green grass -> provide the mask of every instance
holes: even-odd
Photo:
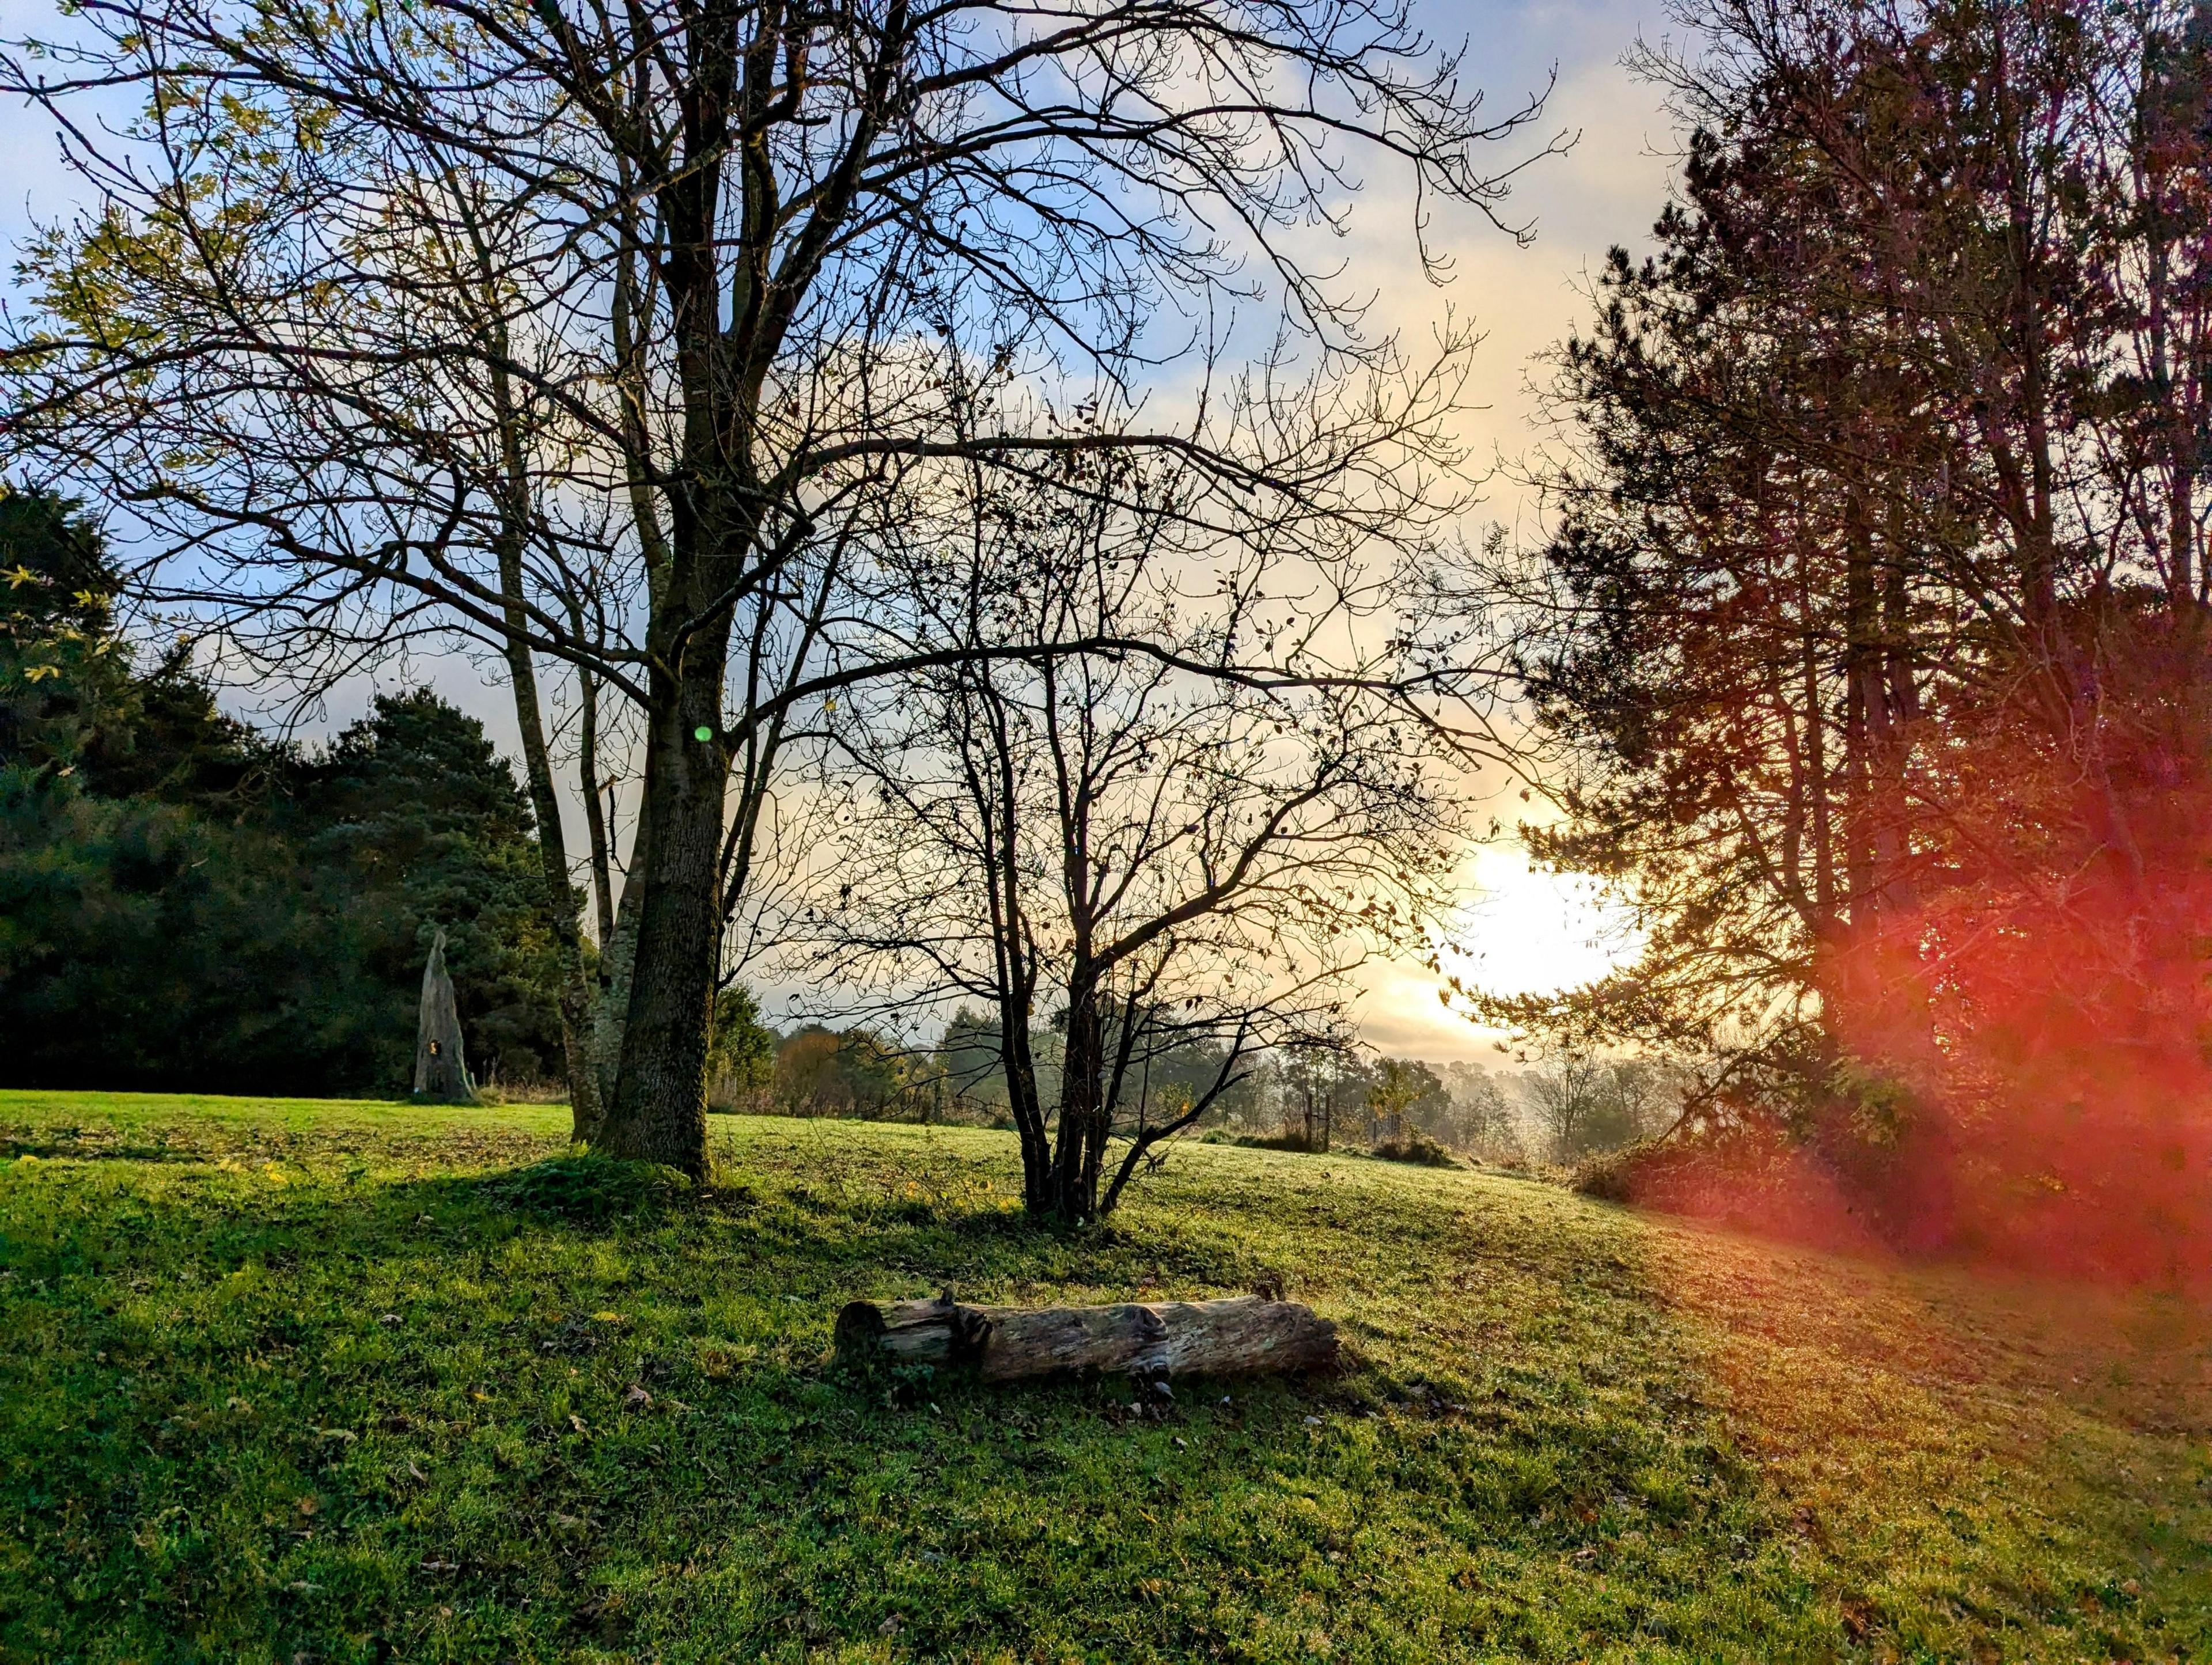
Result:
[[[9,1661],[662,1660],[2212,1659],[2212,1348],[2204,1315],[2181,1303],[1866,1267],[1632,1215],[1528,1181],[1216,1146],[1180,1151],[1103,1237],[1035,1231],[1013,1210],[1012,1145],[987,1132],[717,1118],[723,1183],[698,1193],[556,1165],[567,1113],[9,1092],[0,1097],[0,1657]],[[1124,1382],[988,1389],[950,1381],[849,1383],[823,1362],[838,1303],[957,1287],[980,1300],[1043,1302],[1237,1292],[1271,1273],[1339,1323],[1357,1358],[1338,1379],[1181,1386],[1163,1415],[1133,1415]]]

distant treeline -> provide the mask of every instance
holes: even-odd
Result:
[[[220,1091],[305,1095],[389,1093],[407,1088],[422,966],[434,931],[445,927],[472,1066],[480,1079],[538,1080],[560,1073],[553,965],[527,800],[477,723],[426,690],[378,697],[370,714],[320,747],[269,738],[222,714],[182,640],[148,665],[120,632],[115,573],[96,532],[56,497],[15,491],[0,495],[0,1082],[17,1085]]]
[[[1567,1164],[1664,1132],[1681,1111],[1682,1075],[1650,1061],[1559,1050],[1522,1069],[1492,1071],[1465,1060],[1445,1063],[1371,1055],[1349,1046],[1258,1054],[1239,1066],[1233,1085],[1215,1097],[1195,1127],[1294,1149],[1437,1150],[1505,1164]],[[753,996],[732,987],[718,1004],[712,1105],[717,1110],[1011,1127],[1012,1114],[994,1025],[972,1007],[957,1011],[933,1042],[906,1042],[860,1024],[841,1030],[811,1021],[783,1034],[764,1023]],[[1171,1115],[1206,1091],[1225,1061],[1218,1046],[1191,1042],[1162,1053],[1125,1090],[1125,1098],[1149,1095],[1148,1112]],[[1048,1096],[1055,1091],[1060,1036],[1049,1027],[1030,1037]]]
[[[861,1024],[840,1030],[807,1021],[784,1034],[763,1025],[751,995],[737,988],[725,994],[716,1010],[715,1067],[708,1097],[714,1108],[787,1114],[1012,1125],[996,1024],[972,1008],[963,1007],[948,1021],[935,1042],[904,1042]],[[1123,1085],[1121,1108],[1133,1112],[1141,1099],[1153,1114],[1178,1112],[1204,1097],[1231,1061],[1215,1042],[1186,1039],[1139,1061]],[[1213,1125],[1259,1115],[1277,1066],[1257,1057],[1229,1071],[1233,1081],[1212,1103],[1206,1117]],[[1042,1089],[1048,1098],[1057,1094],[1063,1035],[1049,1025],[1029,1037]]]

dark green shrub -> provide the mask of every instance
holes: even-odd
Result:
[[[1443,1145],[1417,1132],[1411,1132],[1401,1139],[1389,1141],[1371,1148],[1370,1154],[1378,1159],[1441,1168],[1455,1168],[1462,1165],[1460,1158]]]

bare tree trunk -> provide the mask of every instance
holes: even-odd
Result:
[[[644,828],[641,818],[632,844],[630,863],[615,916],[613,933],[602,944],[599,986],[592,1041],[592,1062],[599,1081],[603,1127],[605,1108],[614,1102],[628,1018],[643,888],[639,876],[645,852]],[[594,1128],[590,1138],[596,1142],[603,1128]]]
[[[701,630],[686,647],[677,675],[655,668],[640,836],[629,884],[642,887],[617,1091],[603,1127],[602,1145],[612,1156],[664,1163],[699,1178],[707,1176],[706,1074],[722,914],[719,882],[727,756],[719,722],[726,629]]]
[[[1872,763],[1876,774],[1874,797],[1874,867],[1878,906],[1893,915],[1910,908],[1912,901],[1908,833],[1911,808],[1908,797],[1907,774],[1918,709],[1918,692],[1912,653],[1904,532],[1899,527],[1892,537],[1891,556],[1882,581],[1881,662],[1877,669],[1873,706]]]
[[[1035,1062],[1027,1035],[1028,1004],[1026,1000],[1002,1000],[1000,1030],[1002,1068],[1023,1163],[1024,1207],[1032,1214],[1046,1212],[1050,1206],[1051,1150]]]
[[[1846,525],[1844,763],[1844,785],[1843,913],[1849,926],[1861,929],[1874,925],[1880,892],[1875,870],[1875,739],[1884,703],[1883,670],[1877,620],[1875,575],[1861,498],[1853,489]],[[1830,788],[1817,775],[1808,783],[1810,791],[1825,799]],[[1808,710],[1808,723],[1818,726],[1823,717],[1817,702]],[[1822,928],[1833,928],[1832,911],[1823,907]]]
[[[1103,1153],[1093,1147],[1103,1143],[1097,1132],[1107,1110],[1099,1102],[1103,1061],[1103,1037],[1097,989],[1079,975],[1071,980],[1057,1132],[1049,1203],[1050,1211],[1071,1224],[1088,1221],[1096,1216],[1097,1176]]]
[[[502,538],[500,562],[502,599],[508,626],[504,647],[537,831],[544,900],[560,963],[559,1013],[564,1060],[572,1109],[572,1139],[587,1142],[602,1120],[599,1082],[589,1048],[594,1005],[583,958],[579,904],[566,851],[558,794],[554,782],[532,655],[526,639],[520,550],[514,538]]]
[[[587,671],[580,673],[579,741],[579,771],[587,835],[592,890],[596,908],[597,939],[603,957],[613,938],[616,927],[612,892],[611,847],[606,817],[600,798],[601,784],[599,769],[598,682]]]

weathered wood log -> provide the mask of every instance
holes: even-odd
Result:
[[[1252,1296],[1197,1302],[1130,1303],[1094,1307],[1034,1309],[964,1305],[955,1301],[949,1288],[937,1299],[878,1305],[854,1301],[841,1310],[835,1329],[837,1359],[854,1369],[924,1364],[971,1372],[986,1382],[1087,1372],[1162,1378],[1178,1376],[1226,1376],[1326,1370],[1336,1364],[1338,1346],[1334,1325],[1301,1303]]]

